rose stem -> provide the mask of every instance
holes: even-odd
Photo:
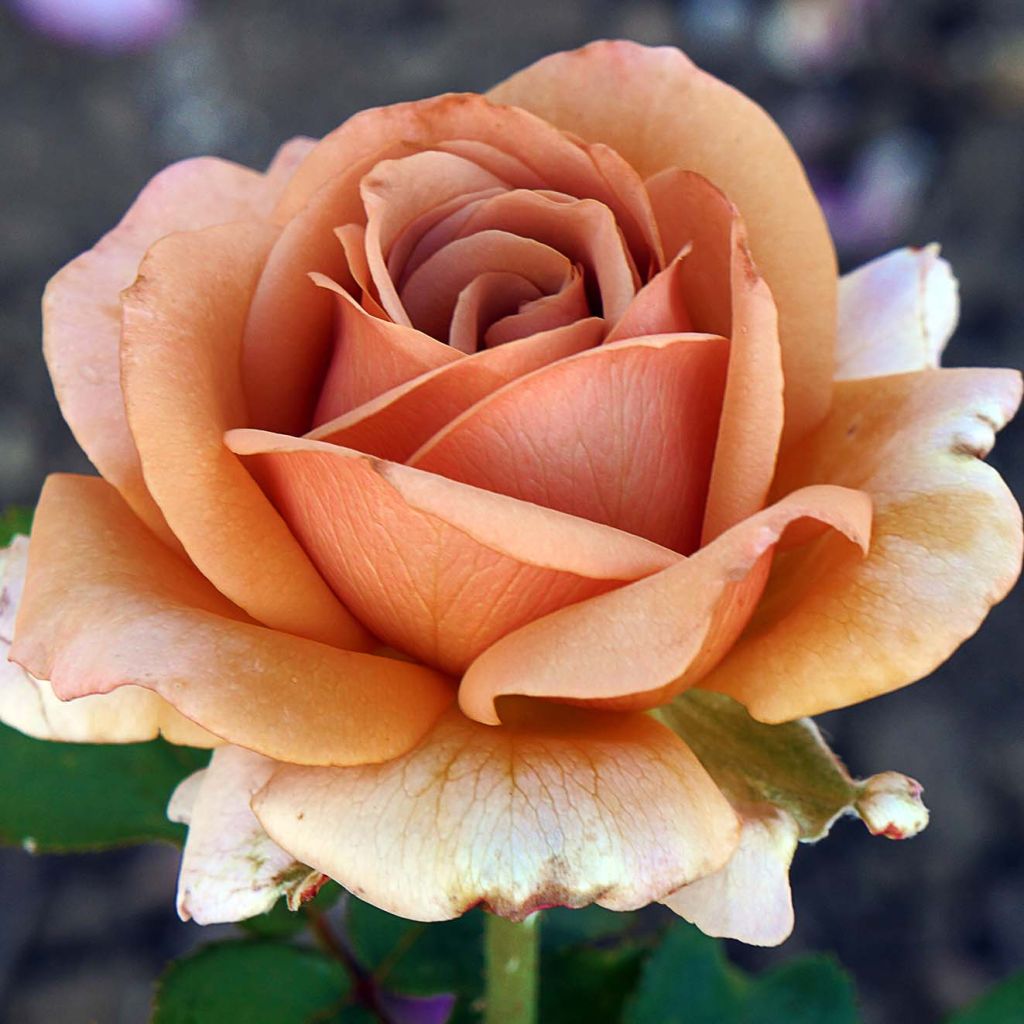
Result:
[[[485,1024],[536,1024],[539,980],[539,937],[540,913],[536,912],[520,923],[512,922],[493,914],[487,914],[485,920],[485,971],[486,975]]]

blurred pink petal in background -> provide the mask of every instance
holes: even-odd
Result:
[[[123,51],[143,49],[158,42],[175,31],[191,11],[191,0],[10,0],[12,9],[29,27],[59,43],[107,51]]]

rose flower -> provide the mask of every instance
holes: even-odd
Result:
[[[765,112],[672,49],[600,43],[545,59],[483,95],[450,95],[362,112],[323,138],[288,142],[264,175],[213,158],[184,161],[156,176],[114,230],[52,278],[44,300],[46,357],[65,417],[103,478],[60,475],[46,481],[29,542],[7,552],[5,637],[13,662],[0,681],[1,717],[40,737],[114,742],[155,737],[216,748],[210,767],[179,786],[170,814],[191,823],[178,898],[182,913],[204,921],[244,918],[329,876],[386,911],[421,920],[448,919],[479,903],[514,919],[551,904],[632,909],[660,899],[713,933],[776,942],[788,931],[786,869],[800,831],[784,809],[748,802],[733,781],[745,764],[713,770],[708,728],[676,729],[688,698],[725,694],[761,723],[780,723],[862,701],[924,677],[970,635],[1019,574],[1021,514],[999,476],[980,461],[1021,398],[1017,372],[937,367],[957,314],[955,281],[934,249],[899,251],[838,280],[832,241],[797,158]],[[862,800],[872,831],[903,835],[916,829],[914,783],[887,772]],[[775,923],[740,921],[742,888],[774,900]]]

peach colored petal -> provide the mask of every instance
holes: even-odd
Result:
[[[515,695],[594,703],[621,708],[650,708],[664,703],[699,680],[728,651],[748,621],[761,594],[772,554],[787,528],[805,519],[831,527],[866,550],[870,525],[870,502],[864,493],[839,487],[806,487],[728,531],[689,558],[647,578],[544,617],[504,637],[476,659],[463,677],[459,697],[463,712],[481,722],[495,725],[501,720],[494,705],[497,698]]]
[[[601,42],[546,58],[510,78],[487,94],[493,100],[522,107],[589,142],[606,142],[646,178],[670,166],[695,171],[709,179],[736,204],[748,228],[754,261],[767,281],[778,307],[787,390],[786,437],[798,437],[823,418],[828,408],[835,332],[837,273],[833,247],[824,219],[793,149],[769,116],[746,96],[699,69],[678,50],[668,47],[651,48],[628,42]],[[665,245],[665,258],[674,256],[671,246]]]
[[[195,920],[199,925],[234,922],[257,916],[272,909],[282,895],[295,903],[301,902],[301,894],[319,882],[323,876],[298,862],[269,838],[249,807],[252,796],[264,786],[279,765],[274,761],[240,747],[224,746],[215,751],[208,767],[190,776],[177,787],[168,806],[168,818],[189,825],[179,873],[177,895],[178,916],[184,921]]]
[[[405,281],[400,292],[401,301],[416,328],[435,338],[447,337],[453,312],[460,294],[479,274],[497,271],[514,273],[529,279],[544,295],[561,291],[571,279],[573,267],[570,261],[557,250],[535,240],[496,230],[485,230],[471,236],[454,240],[423,262]]]
[[[536,191],[514,190],[477,202],[458,231],[458,237],[467,237],[481,231],[498,230],[538,240],[564,254],[574,263],[582,267],[591,280],[595,297],[599,297],[601,315],[613,321],[620,317],[635,294],[638,281],[636,270],[612,212],[604,204],[588,199],[576,200],[546,195]]]
[[[798,842],[798,829],[791,815],[768,804],[740,808],[742,827],[739,845],[727,863],[716,872],[692,882],[661,901],[673,911],[697,926],[707,935],[738,940],[752,945],[775,946],[784,941],[792,932],[794,917],[788,871]]]
[[[380,303],[370,272],[365,250],[365,227],[357,224],[348,224],[335,229],[335,234],[341,244],[349,274],[352,276],[361,305],[366,311],[374,316],[387,319],[387,315]]]
[[[107,693],[129,684],[152,690],[220,738],[278,759],[305,764],[354,764],[393,758],[413,746],[452,699],[451,685],[435,672],[406,662],[347,651],[251,624],[189,564],[170,551],[138,521],[109,485],[92,477],[51,476],[45,485],[34,521],[27,576],[11,657],[36,677],[48,679],[61,699]]]
[[[255,280],[276,230],[268,225],[236,224],[168,236],[148,250],[137,281],[123,296],[122,380],[128,419],[149,488],[172,530],[201,572],[227,596],[261,622],[278,629],[351,647],[366,646],[366,634],[329,590],[291,534],[234,455],[223,446],[224,430],[248,424],[239,376],[239,348],[248,303]]]
[[[314,273],[311,277],[320,290],[334,293],[337,310],[334,349],[322,386],[313,421],[318,426],[345,414],[406,382],[460,360],[464,354],[414,329],[375,317],[359,306],[348,293],[329,278]]]
[[[412,325],[389,272],[387,258],[392,245],[409,223],[450,201],[469,194],[497,188],[505,188],[508,184],[469,160],[453,154],[433,151],[424,151],[396,160],[382,161],[361,181],[360,190],[367,218],[366,249],[369,266],[384,308],[394,322],[408,326]]]
[[[243,456],[333,588],[382,641],[433,665],[458,672],[498,637],[539,616],[673,563],[674,554],[638,538],[325,443],[251,431],[232,431],[226,439],[231,448]]]
[[[860,488],[870,494],[876,511],[870,552],[865,560],[825,542],[780,557],[759,609],[742,641],[701,685],[733,695],[761,721],[778,722],[855,703],[913,682],[932,671],[978,628],[991,606],[1004,596],[1020,572],[1021,524],[1019,507],[996,472],[979,461],[992,447],[995,432],[1012,416],[1020,400],[1020,375],[1008,370],[958,369],[921,372],[838,384],[832,412],[812,438],[782,455],[777,486],[780,492],[809,483],[825,482]]]
[[[957,284],[948,262],[940,257],[937,244],[918,249],[905,247],[880,257],[845,275],[840,282],[836,380],[858,379],[938,367],[940,356],[956,325],[959,312]]]
[[[731,339],[728,375],[701,542],[706,543],[764,506],[774,471],[784,419],[783,368],[786,356],[780,352],[777,315],[771,292],[753,264],[747,247],[745,230],[734,206],[700,175],[669,168],[648,182],[656,209],[663,211],[660,222],[671,240],[670,250],[693,247],[678,265],[682,299],[695,329],[723,334]]]
[[[280,769],[253,801],[254,812],[272,837],[301,860],[336,879],[359,897],[403,917],[425,921],[450,919],[479,904],[517,921],[543,906],[597,904],[616,910],[634,910],[686,882],[714,871],[728,858],[736,843],[737,823],[731,808],[689,750],[667,729],[645,716],[534,709],[514,725],[493,730],[450,712],[414,751],[386,765],[342,770]]]
[[[153,692],[135,687],[125,687],[115,693],[83,697],[69,702],[59,701],[48,681],[36,678],[8,658],[27,568],[28,537],[16,536],[9,548],[0,550],[0,721],[36,739],[77,742],[117,743],[146,741],[162,734],[172,742],[198,746],[213,746],[220,741],[184,717]]]
[[[682,262],[688,254],[688,250],[681,253],[666,268],[655,275],[637,294],[605,338],[606,343],[647,335],[689,332],[693,330],[692,324],[685,300],[685,286],[682,275]]]
[[[396,387],[343,415],[321,425],[306,436],[397,462],[404,462],[429,438],[466,409],[511,380],[591,347],[600,340],[603,324],[599,319],[591,318],[482,351],[448,363]]]
[[[452,315],[448,342],[454,349],[470,354],[485,346],[481,343],[484,331],[497,320],[518,312],[523,304],[542,297],[538,287],[521,275],[507,272],[488,272],[480,275],[460,292]]]
[[[697,547],[728,354],[725,340],[708,335],[666,335],[598,347],[514,381],[466,411],[426,443],[408,462],[423,470],[614,527],[686,553]]]
[[[274,199],[263,174],[210,157],[176,163],[152,178],[120,222],[90,250],[70,262],[49,281],[43,299],[44,353],[62,411],[79,444],[103,475],[118,487],[138,514],[166,540],[174,541],[144,482],[134,444],[126,421],[120,383],[120,292],[134,281],[143,254],[154,241],[170,232],[194,229],[237,219],[264,217]]]
[[[523,304],[520,310],[496,321],[484,332],[483,343],[487,348],[501,346],[537,333],[548,332],[586,320],[593,322],[587,296],[584,278],[577,268],[573,267],[567,282],[558,293],[543,296]],[[597,322],[604,328],[604,319],[598,317]]]
[[[295,171],[317,144],[317,140],[297,135],[279,147],[265,173],[266,182],[272,198],[269,202],[276,204],[277,199],[294,174]]]

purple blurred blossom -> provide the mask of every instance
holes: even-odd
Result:
[[[422,997],[407,996],[385,991],[378,991],[378,1002],[393,1024],[446,1024],[450,1017],[456,1001],[455,994],[444,994]]]
[[[184,21],[191,11],[191,0],[8,0],[13,12],[33,30],[59,43],[110,52],[121,52],[147,48],[174,32]]]

